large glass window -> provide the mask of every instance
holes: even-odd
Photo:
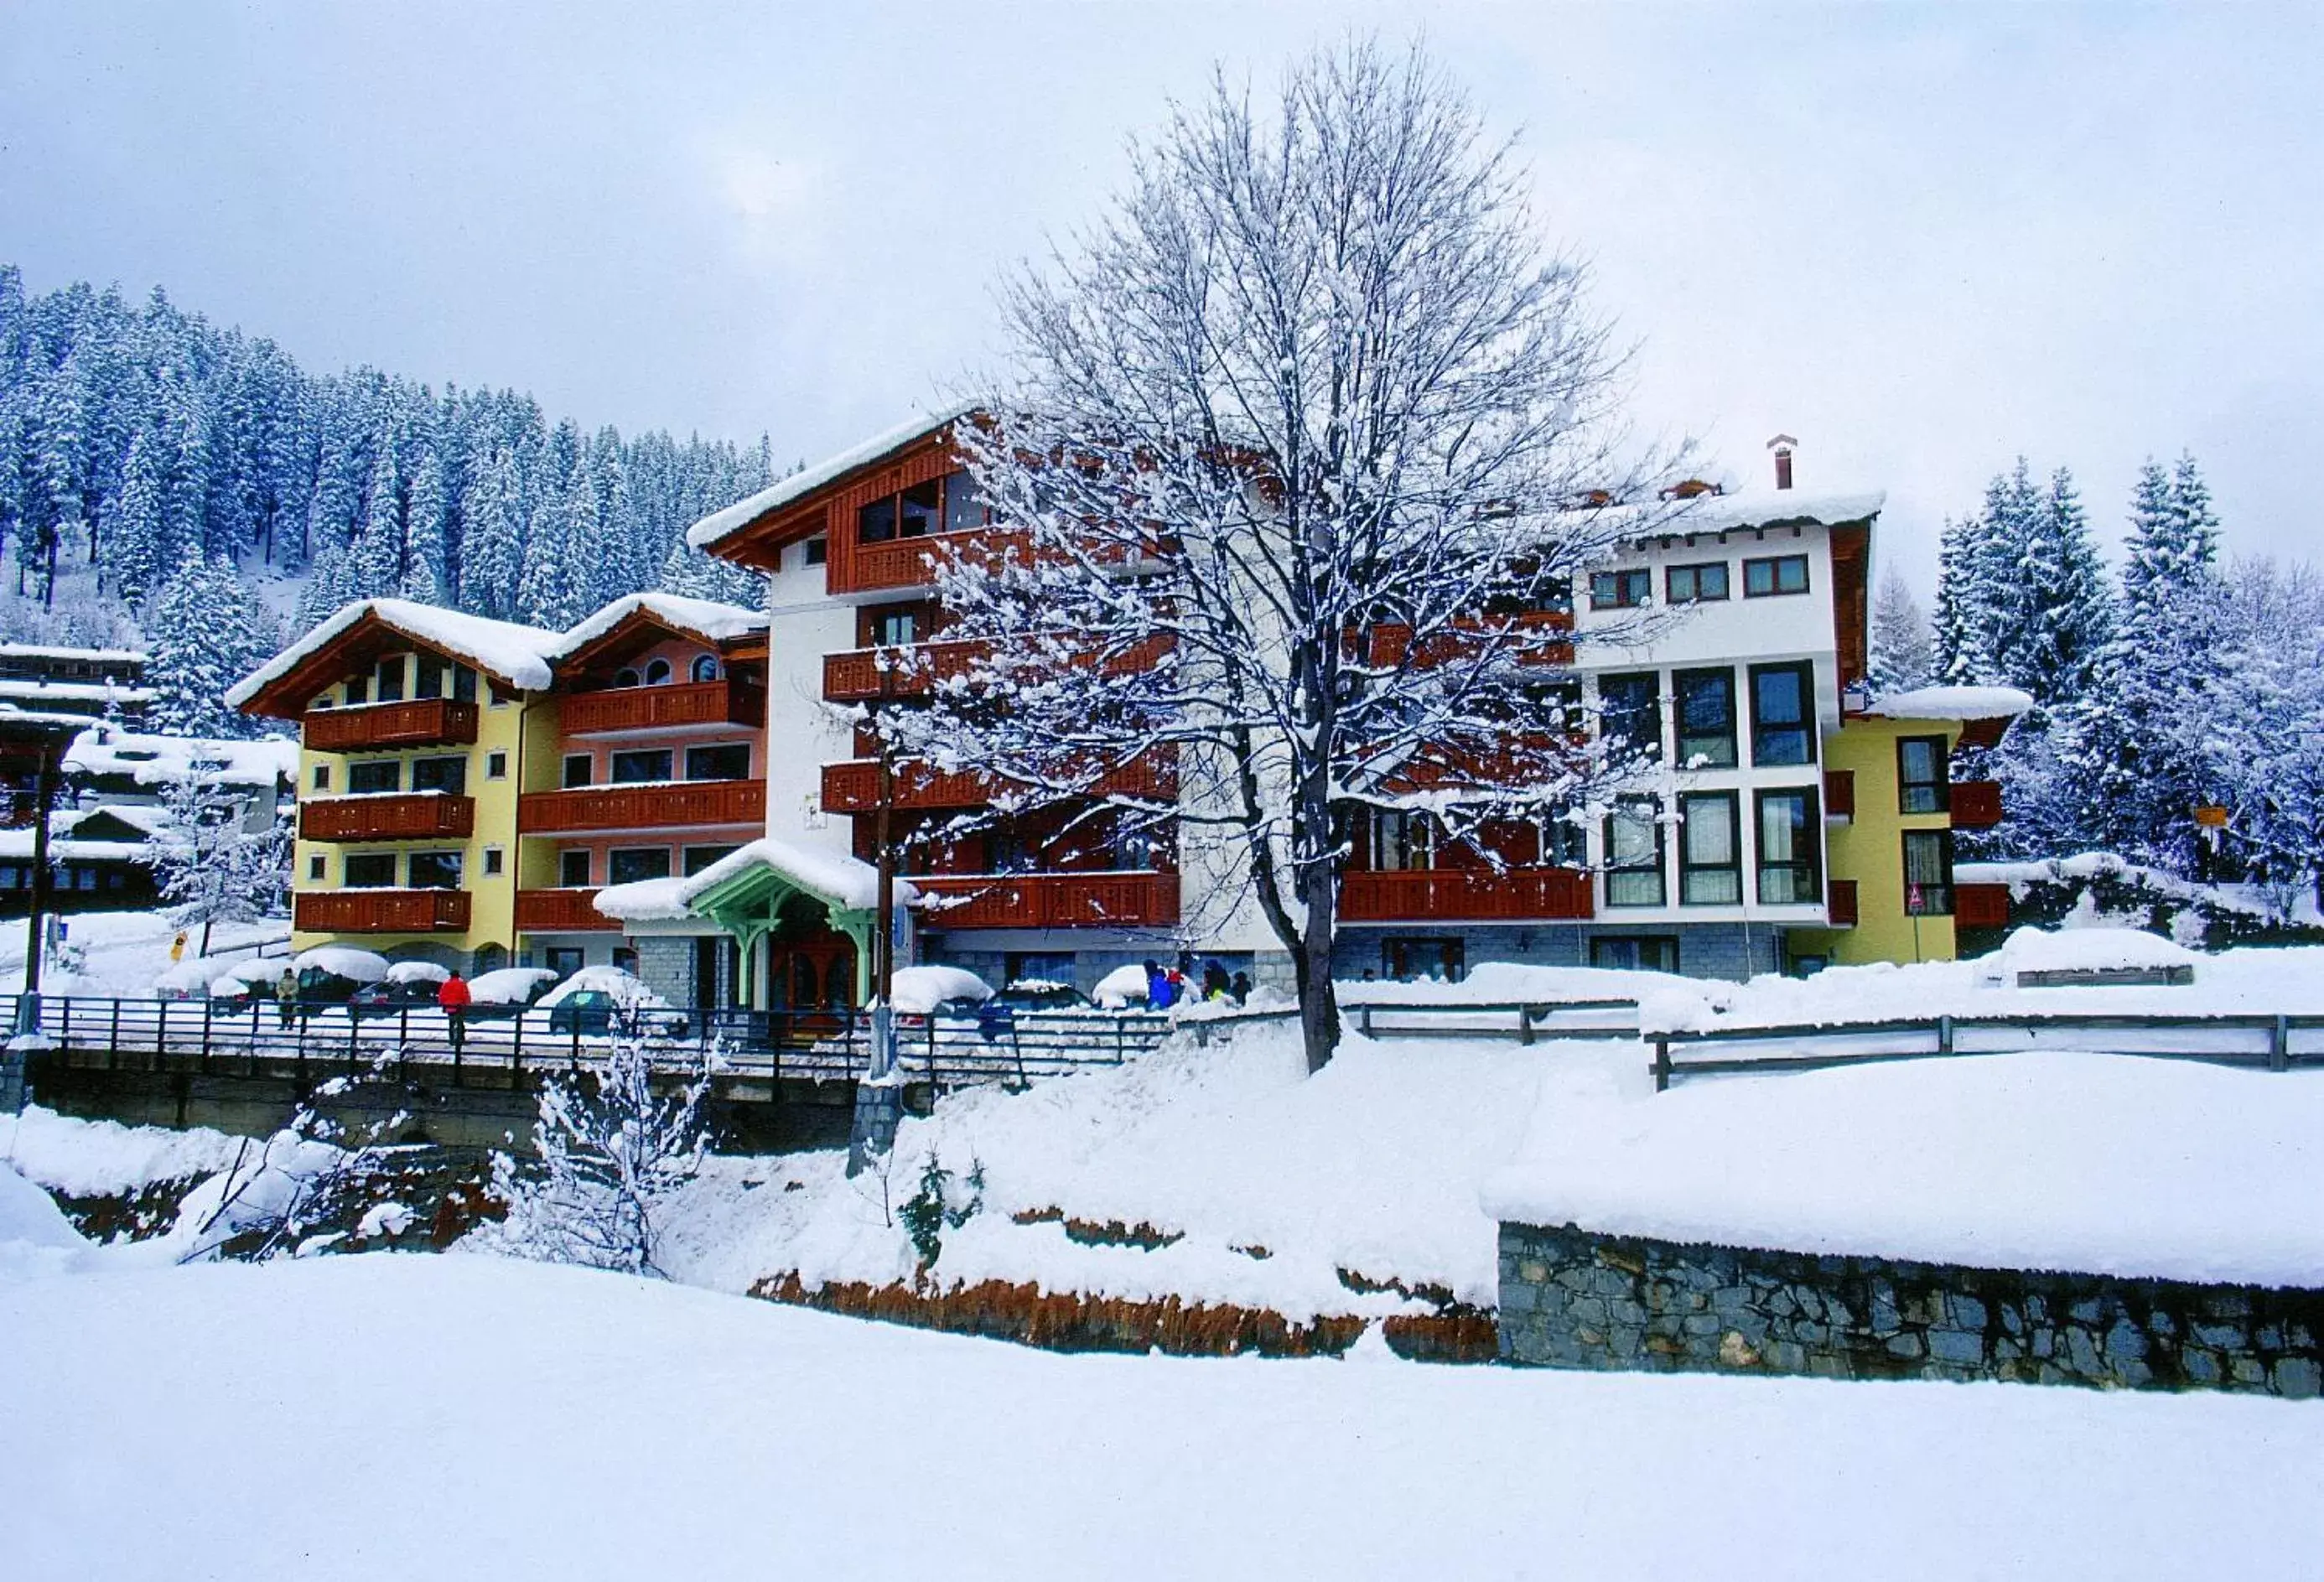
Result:
[[[452,695],[455,702],[474,704],[477,694],[477,672],[466,665],[455,665],[452,671]]]
[[[908,538],[925,536],[937,529],[941,520],[942,504],[942,487],[940,480],[930,480],[903,491],[899,498],[899,528],[901,536]]]
[[[1626,745],[1647,759],[1660,758],[1662,728],[1658,676],[1654,672],[1603,676],[1599,682],[1602,729],[1609,739]]]
[[[1900,812],[1906,814],[1938,814],[1949,810],[1949,775],[1947,745],[1944,737],[1901,737],[1897,742]]]
[[[410,888],[456,889],[460,888],[464,855],[458,851],[416,851],[410,854],[408,860]]]
[[[1725,562],[1669,566],[1665,575],[1667,599],[1672,603],[1725,601],[1729,596],[1729,567]]]
[[[687,749],[686,759],[686,778],[689,780],[732,780],[749,778],[751,750],[747,743],[730,743]]]
[[[345,703],[349,706],[360,706],[369,702],[371,678],[367,675],[351,678],[344,685]]]
[[[1381,948],[1383,976],[1394,981],[1423,980],[1459,982],[1465,971],[1465,945],[1459,937],[1384,938]]]
[[[900,646],[917,642],[920,634],[918,611],[914,607],[907,607],[873,612],[872,617],[872,641],[877,646]]]
[[[1673,677],[1678,735],[1677,758],[1678,767],[1690,768],[1730,768],[1737,764],[1735,682],[1732,668],[1677,671]]]
[[[1379,809],[1371,814],[1370,845],[1373,869],[1380,871],[1424,870],[1433,868],[1437,839],[1434,821],[1426,814]]]
[[[563,888],[586,888],[591,884],[592,853],[586,848],[563,850],[559,854],[559,884]]]
[[[416,657],[414,696],[420,699],[436,699],[444,696],[447,666],[440,657],[428,653],[421,653]]]
[[[1760,792],[1757,796],[1758,840],[1757,860],[1758,902],[1768,906],[1812,905],[1822,901],[1820,869],[1820,821],[1817,795],[1812,788]]]
[[[1663,829],[1655,798],[1626,798],[1605,823],[1607,906],[1653,906],[1666,904]]]
[[[895,538],[898,515],[898,501],[893,495],[869,502],[858,509],[858,538],[862,543],[884,542]]]
[[[1906,915],[1914,916],[1949,915],[1952,910],[1953,860],[1951,831],[1905,831],[1902,842]]]
[[[682,853],[682,872],[687,877],[694,877],[737,850],[738,846],[727,844],[709,846],[691,846],[684,848]]]
[[[414,792],[434,791],[448,795],[465,794],[467,760],[465,756],[446,756],[413,759],[411,782]]]
[[[1591,939],[1591,966],[1618,970],[1644,970],[1674,973],[1678,972],[1679,942],[1674,936],[1600,936]]]
[[[584,752],[565,755],[562,761],[561,786],[566,788],[584,787],[593,784],[593,755]]]
[[[1754,766],[1765,768],[1804,765],[1815,762],[1812,668],[1806,663],[1752,667],[1750,671]]]
[[[671,855],[669,847],[614,850],[609,853],[608,875],[610,883],[617,885],[668,878],[671,871]]]
[[[943,479],[944,493],[943,529],[947,532],[965,531],[983,526],[989,519],[984,501],[971,474],[964,470],[956,470]]]
[[[1591,579],[1591,605],[1594,610],[1623,609],[1644,605],[1651,598],[1652,575],[1646,567],[1594,573]]]
[[[401,764],[399,760],[389,759],[351,763],[348,767],[347,787],[351,795],[374,795],[398,792],[401,788]]]
[[[1680,835],[1680,898],[1682,905],[1735,905],[1742,900],[1737,796],[1733,792],[1692,793],[1680,797],[1682,822]]]
[[[1803,593],[1809,591],[1808,560],[1804,554],[1746,560],[1743,564],[1746,597]]]
[[[375,700],[382,703],[402,701],[404,694],[406,656],[397,655],[381,660],[375,668]]]
[[[673,752],[669,750],[640,750],[623,752],[615,752],[610,755],[610,782],[615,784],[630,784],[669,781],[673,777]]]
[[[347,855],[343,860],[343,887],[348,888],[392,888],[396,885],[396,859],[392,853],[357,853]]]

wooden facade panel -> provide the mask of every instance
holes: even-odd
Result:
[[[445,699],[425,699],[325,710],[310,710],[301,717],[303,745],[310,751],[333,753],[447,745],[473,745],[478,738],[478,705]]]
[[[1827,908],[1830,925],[1835,928],[1853,928],[1858,924],[1859,906],[1857,880],[1834,878],[1828,882]]]
[[[989,805],[1004,788],[994,779],[973,771],[944,772],[912,765],[898,768],[891,779],[890,806],[899,809],[972,808]],[[880,765],[872,759],[825,765],[822,772],[822,807],[827,813],[859,814],[875,813],[880,805]],[[1179,783],[1176,762],[1156,757],[1102,777],[1093,794],[1170,801],[1178,796]]]
[[[1410,922],[1587,920],[1594,915],[1594,893],[1590,873],[1561,868],[1528,868],[1496,872],[1489,869],[1351,871],[1342,877],[1339,915],[1348,922]]]
[[[911,884],[936,903],[924,909],[924,924],[934,929],[1167,925],[1179,921],[1179,880],[1176,872],[1119,872],[914,878]]]
[[[765,781],[753,779],[595,786],[526,794],[520,797],[518,828],[522,834],[559,833],[764,823]]]
[[[2002,884],[1960,884],[1953,890],[1953,917],[1956,927],[1978,928],[2006,928],[2009,923],[2010,896],[2008,886]]]
[[[1958,829],[1986,829],[2002,823],[2004,809],[2000,785],[1996,781],[1953,781],[1949,787],[1949,803],[1951,824]]]
[[[302,890],[294,897],[294,925],[299,931],[334,934],[412,934],[466,932],[470,923],[471,896],[466,891],[438,889],[381,889]]]
[[[515,900],[514,924],[520,933],[608,932],[619,930],[622,925],[595,910],[594,902],[598,892],[594,888],[578,889],[553,888],[518,891]]]
[[[475,802],[471,796],[430,793],[313,798],[300,804],[300,838],[312,842],[374,842],[470,838],[474,829]]]
[[[567,736],[691,726],[728,724],[758,728],[766,721],[766,690],[752,682],[728,676],[713,682],[618,688],[569,694],[559,702],[559,728]]]

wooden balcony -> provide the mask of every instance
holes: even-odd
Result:
[[[954,552],[970,564],[1013,560],[1023,563],[1029,552],[1029,536],[1020,532],[1000,532],[982,529],[971,532],[927,535],[874,543],[853,543],[843,556],[835,556],[826,574],[827,591],[832,593],[929,587],[936,583],[936,564]]]
[[[334,796],[308,800],[299,805],[300,837],[312,842],[364,842],[438,840],[466,840],[474,832],[475,802],[469,796],[432,793]]]
[[[861,648],[825,656],[823,695],[829,703],[921,698],[929,694],[936,683],[966,674],[991,652],[991,644],[982,640],[931,642],[900,647]],[[1152,667],[1171,645],[1167,637],[1156,637],[1102,663],[1106,675],[1143,673]]]
[[[463,933],[469,927],[472,897],[466,890],[359,888],[298,892],[294,897],[294,925],[299,931],[335,934],[401,934]]]
[[[1429,668],[1469,660],[1476,653],[1480,639],[1473,630],[1454,630],[1436,633],[1415,653],[1411,627],[1399,623],[1387,623],[1368,629],[1370,642],[1360,649],[1353,641],[1347,646],[1350,652],[1362,651],[1369,665],[1384,667],[1403,665],[1408,658],[1415,668]],[[1541,612],[1516,618],[1513,625],[1536,632],[1570,632],[1574,625],[1571,612]],[[1526,662],[1561,666],[1572,664],[1575,653],[1571,642],[1551,642],[1531,652]]]
[[[567,694],[559,700],[559,728],[567,737],[710,726],[763,727],[766,717],[765,688],[751,682],[725,678],[712,682],[618,688]]]
[[[1581,920],[1594,916],[1593,886],[1589,873],[1563,868],[1529,867],[1505,869],[1362,870],[1347,872],[1342,878],[1339,913],[1346,922],[1409,922]]]
[[[1829,822],[1844,823],[1852,823],[1855,811],[1855,771],[1844,769],[1826,769],[1824,776],[1824,814]]]
[[[908,810],[981,807],[989,804],[1005,789],[1001,783],[973,771],[943,772],[918,765],[899,768],[893,777],[891,808]],[[856,814],[875,813],[879,805],[879,764],[872,759],[825,765],[822,772],[822,805],[825,812]],[[1178,777],[1175,759],[1142,761],[1102,778],[1092,795],[1132,796],[1168,801],[1178,796]]]
[[[309,711],[302,716],[302,740],[308,750],[330,753],[454,745],[474,745],[478,734],[478,705],[438,698]]]
[[[1950,786],[1949,796],[1951,826],[1957,829],[1988,829],[2002,822],[2004,814],[2001,789],[1997,783],[1987,781],[1953,781]]]
[[[518,832],[532,834],[688,828],[765,823],[765,781],[753,779],[603,786],[526,794],[519,799]]]
[[[1856,927],[1859,920],[1858,880],[1835,878],[1828,881],[1827,909],[1830,926],[1836,929]]]
[[[1179,919],[1179,880],[1177,873],[1163,871],[1110,871],[1001,876],[915,877],[910,881],[925,897],[940,904],[924,906],[923,924],[936,929],[1167,925]]]
[[[596,888],[551,888],[520,890],[515,898],[514,924],[519,933],[618,932],[622,924],[595,909]]]
[[[1953,917],[1957,927],[1998,929],[2009,926],[2010,892],[2006,884],[1960,884],[1953,889]]]

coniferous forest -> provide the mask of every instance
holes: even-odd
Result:
[[[656,587],[756,604],[757,578],[685,548],[681,534],[692,520],[764,485],[771,475],[767,441],[746,446],[551,419],[532,397],[512,391],[438,389],[372,368],[317,374],[273,344],[177,308],[158,287],[141,304],[82,282],[29,296],[14,265],[0,266],[0,639],[149,647],[164,727],[208,733],[238,729],[217,701],[217,685],[272,653],[286,632],[356,598],[391,594],[541,626],[565,626],[615,596]]]

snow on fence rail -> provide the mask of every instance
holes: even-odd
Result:
[[[612,1015],[598,1009],[472,1011],[456,1025],[438,1009],[413,1006],[357,1017],[343,1004],[299,1004],[288,1016],[272,998],[240,1007],[216,1000],[134,999],[38,996],[38,1033],[50,1046],[113,1069],[227,1075],[288,1067],[304,1081],[312,1070],[365,1071],[388,1057],[400,1072],[413,1067],[447,1070],[450,1083],[513,1084],[529,1070],[585,1065],[600,1057],[616,1035],[641,1038],[654,1061],[676,1069],[715,1053],[719,1074],[729,1079],[846,1081],[861,1076],[870,1062],[870,1013],[862,1011],[641,1010]],[[1032,1078],[1120,1062],[1153,1049],[1170,1031],[1168,1017],[1155,1014],[991,1010],[968,1016],[899,1017],[899,1059],[905,1076],[946,1086]],[[0,1014],[23,1028],[22,997],[0,995]]]
[[[1682,1076],[1816,1069],[1840,1065],[2053,1049],[2154,1056],[2285,1072],[2299,1064],[2324,1064],[2324,1016],[2255,1014],[2170,1015],[2046,1013],[1877,1020],[1849,1024],[1770,1025],[1695,1031],[1658,1031],[1646,1035],[1654,1044],[1653,1070],[1658,1092]],[[1687,1057],[1687,1049],[1723,1052]]]
[[[1591,999],[1431,1003],[1379,1002],[1342,1006],[1342,1021],[1368,1037],[1490,1039],[1509,1038],[1523,1045],[1543,1039],[1630,1039],[1638,1037],[1637,1000],[1624,998]],[[1192,1033],[1198,1045],[1207,1047],[1212,1038],[1242,1026],[1264,1025],[1297,1020],[1301,1011],[1295,1006],[1255,1009],[1236,1009],[1182,1017],[1180,1025]]]

